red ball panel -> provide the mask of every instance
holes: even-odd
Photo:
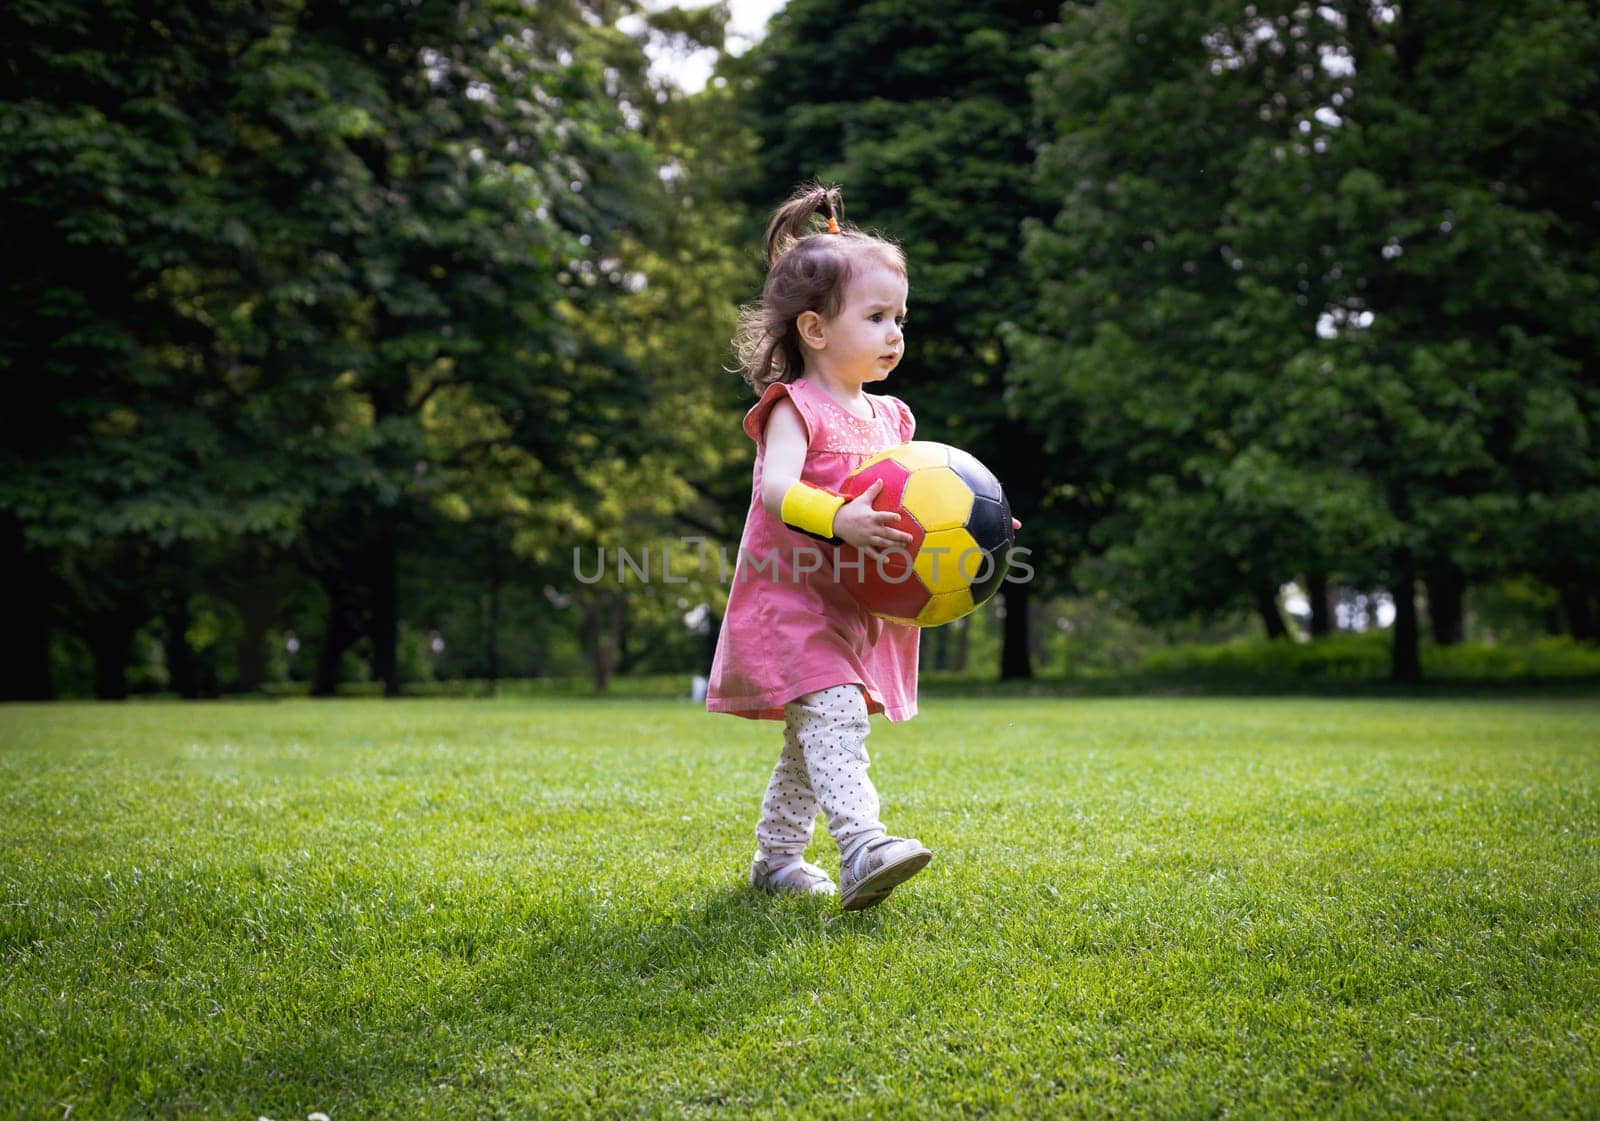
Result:
[[[903,506],[904,491],[911,472],[893,459],[886,459],[863,468],[846,480],[840,491],[849,498],[857,496],[880,479],[884,486],[872,502],[875,510],[899,513],[901,519],[891,527],[911,535],[912,540],[901,548],[885,552],[880,563],[848,546],[840,546],[838,555],[841,562],[836,575],[863,607],[876,613],[912,620],[926,603],[929,593],[912,569],[911,559],[921,547],[925,534],[923,528]],[[858,574],[853,566],[859,559],[863,570]]]
[[[860,604],[871,612],[908,620],[914,619],[928,602],[930,593],[915,571],[911,569],[905,555],[897,551],[884,554],[882,566],[871,558],[863,556],[864,576],[857,582],[852,571],[844,574],[847,586]]]
[[[865,491],[876,481],[882,481],[884,486],[872,503],[875,510],[901,512],[905,486],[910,476],[910,471],[890,458],[866,467],[846,478],[839,493],[845,495],[847,499],[853,499]]]
[[[925,603],[930,593],[914,570],[913,559],[923,543],[925,532],[909,515],[902,514],[902,519],[895,527],[913,536],[913,540],[905,546],[880,552],[881,560],[875,561],[849,545],[839,545],[837,553],[836,577],[868,611],[912,619]],[[859,574],[854,565],[859,559],[861,566]]]

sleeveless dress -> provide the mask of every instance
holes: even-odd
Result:
[[[786,396],[800,413],[809,444],[801,479],[834,491],[867,457],[911,439],[916,425],[908,406],[893,396],[866,395],[875,415],[869,420],[856,417],[820,388],[802,380],[770,385],[744,419],[744,429],[757,444],[751,499],[708,685],[707,709],[755,719],[784,720],[783,705],[801,696],[831,686],[854,683],[865,688],[869,713],[880,712],[893,722],[915,716],[919,629],[879,619],[865,611],[833,577],[833,547],[790,528],[768,511],[760,499],[767,420],[775,404]],[[803,572],[818,562],[820,569]]]

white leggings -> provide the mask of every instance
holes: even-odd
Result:
[[[815,819],[819,809],[826,815],[828,831],[844,857],[852,853],[859,845],[885,835],[886,830],[879,821],[879,797],[867,773],[870,760],[864,743],[870,730],[865,700],[859,685],[832,686],[803,696],[785,705],[785,743],[765,795],[757,828],[758,855],[780,864],[802,857],[812,840]]]

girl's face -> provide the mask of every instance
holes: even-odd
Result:
[[[843,304],[838,314],[822,323],[826,346],[812,356],[831,374],[856,385],[884,380],[899,363],[904,353],[904,331],[908,285],[905,277],[881,264],[874,262],[858,269],[848,283]]]

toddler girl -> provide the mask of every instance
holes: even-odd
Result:
[[[759,303],[746,309],[737,346],[745,378],[761,396],[743,423],[757,447],[751,501],[710,679],[707,708],[755,719],[784,720],[784,745],[761,806],[750,883],[770,891],[828,895],[838,890],[823,869],[804,861],[819,807],[841,855],[841,906],[850,910],[873,906],[931,861],[931,852],[916,840],[890,836],[879,821],[879,799],[868,773],[868,714],[881,711],[892,722],[915,715],[919,631],[868,614],[834,578],[835,544],[859,547],[873,564],[881,551],[914,540],[894,526],[899,516],[871,508],[881,482],[850,502],[833,493],[867,457],[911,439],[916,425],[908,407],[896,397],[864,393],[864,386],[884,381],[902,358],[908,282],[905,259],[896,245],[839,224],[839,191],[817,186],[803,188],[774,213],[766,235],[768,274]],[[826,232],[810,232],[818,218],[826,218]]]

